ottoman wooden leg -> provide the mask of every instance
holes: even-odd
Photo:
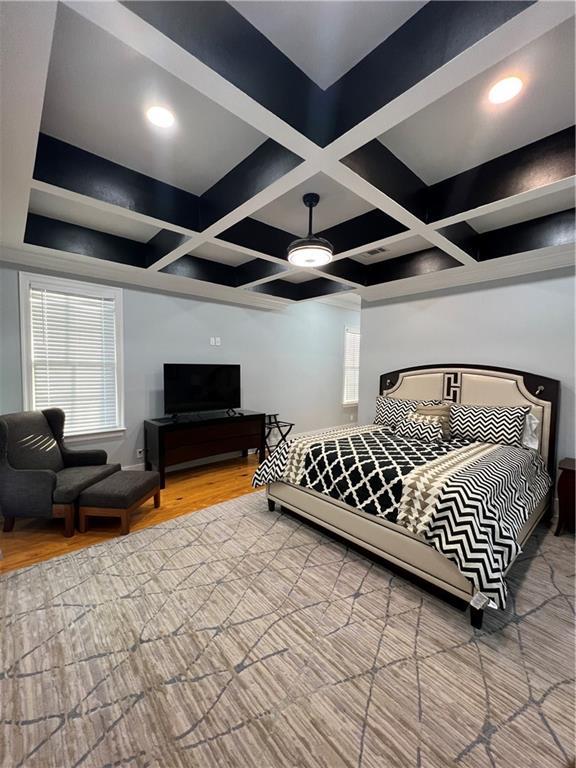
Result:
[[[121,521],[121,535],[128,535],[130,528],[130,511],[127,509],[121,511],[120,515]]]
[[[84,533],[86,532],[87,526],[87,517],[82,508],[80,508],[79,511],[79,519],[78,528],[79,532]]]
[[[160,490],[158,490],[154,495],[154,506],[155,508],[159,508],[160,506]]]

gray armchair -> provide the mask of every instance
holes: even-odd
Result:
[[[61,409],[52,408],[42,411],[34,411],[0,415],[0,512],[4,518],[4,532],[12,531],[16,517],[63,517],[65,521],[65,536],[72,536],[74,529],[74,518],[77,498],[84,489],[119,470],[120,464],[107,464],[107,453],[102,450],[77,451],[69,449],[64,443],[63,434],[65,414]]]

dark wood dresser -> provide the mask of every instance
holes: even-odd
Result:
[[[165,488],[165,472],[167,467],[188,462],[194,460],[231,452],[240,451],[245,455],[250,448],[258,449],[261,462],[265,456],[265,414],[243,410],[234,415],[229,415],[224,412],[213,412],[183,416],[175,420],[169,417],[144,421],[146,470],[154,469],[160,473],[161,487]]]

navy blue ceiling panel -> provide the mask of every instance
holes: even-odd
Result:
[[[517,253],[532,251],[553,246],[572,245],[576,240],[576,221],[574,208],[564,211],[478,235],[478,257],[480,261],[484,261]]]
[[[341,160],[343,163],[375,187],[389,196],[419,218],[424,219],[426,211],[426,201],[427,185],[378,140],[373,140]]]
[[[295,301],[320,297],[350,291],[350,287],[325,278],[317,278],[301,283],[294,283],[281,279],[261,284],[250,289],[256,292],[274,296],[280,298],[289,299]]]
[[[149,253],[147,244],[139,242],[38,215],[28,213],[24,239],[26,244],[39,246],[113,262],[144,268],[148,265]]]
[[[287,259],[287,248],[296,236],[272,226],[251,218],[246,218],[240,222],[219,235],[219,239],[269,255],[284,259]]]
[[[54,138],[40,133],[33,176],[37,180],[143,214],[192,230],[198,230],[198,198],[194,195],[137,172]]]
[[[321,268],[324,273],[349,280],[362,286],[369,286],[409,277],[415,277],[438,271],[461,266],[461,263],[438,248],[430,248],[428,249],[367,265],[362,264],[352,259],[341,259]]]
[[[335,253],[340,253],[407,231],[404,226],[380,210],[374,209],[318,233],[322,237],[326,238],[333,244]]]
[[[575,162],[575,139],[574,126],[534,142],[481,165],[431,186],[428,192],[428,222],[437,221],[474,208],[568,178],[574,174]]]
[[[203,230],[211,224],[254,196],[303,162],[301,158],[269,138],[253,152],[201,196],[201,226]]]
[[[237,286],[236,268],[231,266],[200,258],[190,255],[186,255],[164,267],[161,271],[168,274],[176,275],[233,287]]]

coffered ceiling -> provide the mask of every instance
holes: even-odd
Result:
[[[574,5],[570,2],[266,2],[25,2],[1,4],[1,260],[30,267],[267,308],[308,300],[369,301],[566,267],[574,257]],[[310,191],[320,194],[314,230],[334,243],[335,261],[323,268],[303,270],[288,265],[286,247],[306,230],[307,218],[301,195]],[[491,105],[486,95],[494,82],[511,75],[521,77],[525,86],[515,100]],[[170,109],[176,121],[170,128],[157,128],[146,119],[146,110],[155,104]]]

